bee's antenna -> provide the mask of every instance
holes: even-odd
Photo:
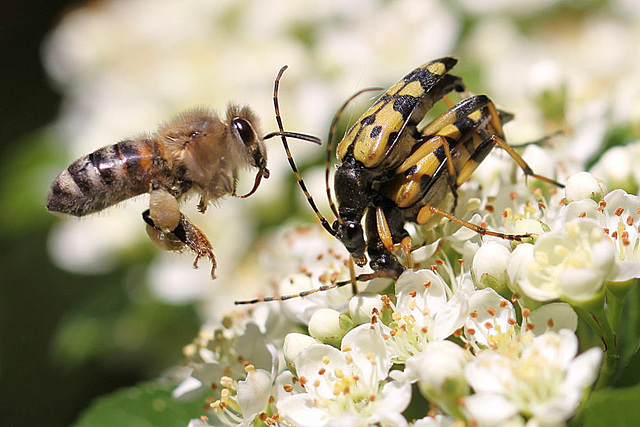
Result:
[[[288,161],[298,183],[307,199],[308,202],[322,225],[328,233],[335,237],[336,233],[331,226],[325,217],[321,214],[307,188],[299,172],[290,150],[286,137],[290,135],[284,129],[280,112],[278,98],[279,83],[283,74],[288,67],[285,64],[279,71],[275,80],[274,85],[273,100],[276,120],[279,130],[278,134],[281,138],[287,157]]]

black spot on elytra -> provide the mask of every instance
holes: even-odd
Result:
[[[405,76],[404,80],[407,84],[415,81],[419,82],[422,88],[426,91],[430,90],[435,84],[442,76],[429,72],[426,68],[419,68],[414,70]]]
[[[361,122],[362,127],[365,127],[370,125],[374,123],[375,121],[375,114],[373,114],[362,118],[360,122]]]
[[[371,138],[377,138],[382,132],[382,126],[379,125],[372,128],[370,135]]]
[[[395,100],[393,104],[393,109],[399,112],[402,116],[405,121],[409,118],[411,114],[419,102],[421,98],[408,95],[399,95]]]

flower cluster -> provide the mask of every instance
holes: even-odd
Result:
[[[613,368],[618,323],[612,314],[633,280],[640,277],[639,234],[640,198],[618,189],[608,193],[601,181],[586,172],[568,178],[566,190],[534,189],[528,199],[515,189],[503,200],[498,197],[466,201],[466,207],[477,206],[469,215],[504,230],[517,230],[535,235],[529,242],[509,243],[494,237],[480,237],[463,228],[451,233],[449,223],[439,224],[431,231],[437,235],[437,249],[414,250],[421,259],[414,269],[407,270],[388,288],[375,292],[388,283],[378,279],[365,291],[350,297],[342,291],[330,290],[299,299],[259,304],[242,313],[265,330],[268,321],[256,320],[277,317],[289,328],[272,328],[261,335],[279,353],[281,368],[254,372],[252,359],[243,359],[253,370],[238,372],[225,398],[229,403],[216,399],[207,414],[190,425],[197,426],[229,419],[229,410],[242,425],[269,424],[307,426],[354,425],[452,425],[457,419],[477,425],[562,425],[574,415],[597,379],[606,382]],[[305,228],[287,232],[309,241],[312,258],[299,255],[297,261],[310,263],[307,286],[320,288],[322,263],[329,269],[330,259],[315,255],[325,244],[325,251],[335,253],[334,243]],[[580,344],[575,330],[583,319],[606,344],[607,358],[601,346]],[[191,356],[192,373],[178,389],[201,378],[202,362]],[[280,284],[294,283],[299,272],[292,274]],[[293,253],[288,253],[289,263],[297,259]],[[241,341],[247,332],[242,331],[235,338]],[[254,392],[246,403],[248,386]],[[258,330],[254,323],[247,331]]]

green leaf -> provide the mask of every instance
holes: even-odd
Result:
[[[640,418],[640,386],[628,388],[604,390],[593,394],[581,414],[577,424],[587,427],[635,426]]]
[[[120,390],[109,395],[98,398],[91,405],[80,417],[73,427],[118,427],[122,426],[133,427],[186,427],[190,419],[197,418],[203,414],[202,408],[204,403],[203,398],[185,402],[173,399],[170,393],[176,385],[156,382],[149,382],[133,387]]]
[[[614,385],[624,387],[633,386],[637,385],[640,380],[640,351],[636,351],[636,353],[631,356],[627,362],[624,367],[617,376],[616,384]]]

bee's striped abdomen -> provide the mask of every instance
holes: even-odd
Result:
[[[113,145],[104,147],[90,154],[79,159],[62,171],[52,185],[47,202],[47,209],[50,211],[82,216],[99,211],[129,198],[149,191],[149,185],[154,174],[154,168],[165,166],[165,162],[156,144],[149,140],[144,139],[135,141],[123,141]]]

